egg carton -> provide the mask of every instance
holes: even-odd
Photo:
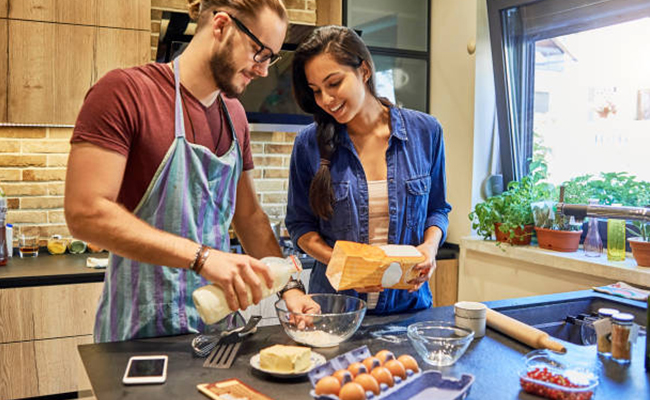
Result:
[[[366,399],[371,400],[400,400],[404,399],[417,400],[461,400],[466,398],[469,394],[474,378],[472,374],[464,374],[458,379],[443,377],[441,372],[433,370],[415,372],[407,369],[407,378],[403,380],[397,376],[393,377],[395,383],[392,388],[384,383],[380,383],[380,392],[377,396],[371,391],[366,392]],[[324,377],[331,375],[338,370],[345,369],[354,362],[361,362],[372,354],[366,345],[342,354],[311,370],[308,375],[313,388],[319,380]],[[309,393],[315,400],[340,400],[336,395],[317,395],[314,389]]]

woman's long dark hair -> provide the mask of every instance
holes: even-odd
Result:
[[[312,114],[317,125],[317,139],[321,160],[319,168],[314,177],[310,186],[309,195],[310,206],[316,215],[327,220],[333,213],[332,205],[334,200],[329,165],[338,143],[338,133],[341,127],[335,119],[317,105],[313,92],[308,84],[305,72],[305,66],[307,62],[316,56],[325,53],[330,55],[340,64],[355,68],[361,67],[364,61],[370,70],[370,74],[367,84],[370,93],[377,98],[374,80],[374,65],[368,48],[355,31],[347,27],[330,25],[315,29],[299,46],[294,55],[292,66],[293,94],[297,103],[303,111]]]

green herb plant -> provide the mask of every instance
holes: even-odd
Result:
[[[543,161],[535,160],[530,163],[530,173],[518,181],[513,181],[508,184],[507,190],[500,194],[489,198],[485,201],[476,205],[473,211],[469,214],[469,218],[472,223],[472,228],[485,239],[490,239],[495,232],[495,223],[500,223],[499,230],[511,239],[522,239],[526,234],[517,234],[517,229],[523,230],[525,226],[535,224],[531,206],[532,202],[550,198],[553,192],[553,185],[544,182],[547,177],[547,166]]]
[[[631,222],[635,229],[628,227],[627,231],[631,233],[633,236],[641,238],[644,242],[650,242],[650,223],[641,221],[631,221]]]

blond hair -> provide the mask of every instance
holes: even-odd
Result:
[[[211,17],[213,10],[221,10],[234,12],[238,18],[250,19],[254,19],[261,9],[267,8],[274,12],[284,21],[288,20],[287,12],[282,0],[188,0],[188,7],[189,15],[192,20],[197,21],[197,30],[201,29]]]

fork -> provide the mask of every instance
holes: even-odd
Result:
[[[253,316],[242,329],[225,336],[219,340],[216,346],[205,361],[202,367],[225,369],[230,368],[235,358],[245,336],[256,331],[256,326],[262,318],[261,316]]]
[[[230,330],[223,331],[218,334],[199,334],[192,340],[191,344],[195,355],[202,358],[207,356],[223,339],[232,335],[238,335],[239,338],[251,333],[262,318],[261,316],[252,316],[244,326]]]

